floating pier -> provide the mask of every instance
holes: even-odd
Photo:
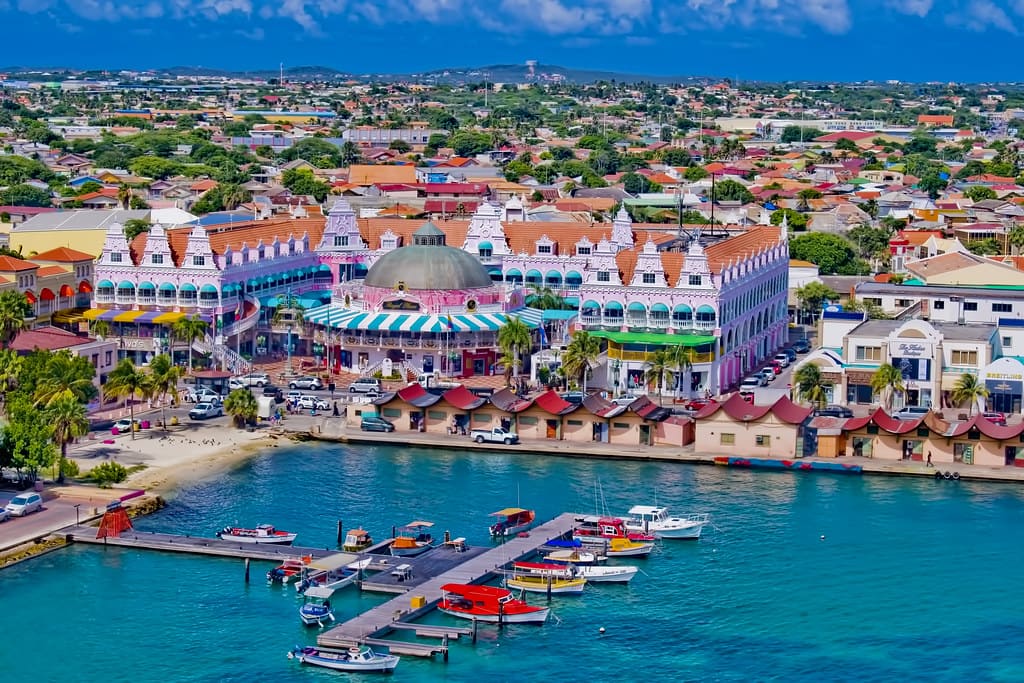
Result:
[[[469,547],[463,552],[456,552],[448,547],[437,548],[424,555],[420,562],[425,564],[428,555],[439,552],[449,553],[458,560],[455,564],[430,577],[425,573],[417,577],[414,562],[417,558],[389,558],[390,563],[413,565],[412,579],[422,578],[417,584],[409,583],[409,589],[415,589],[416,596],[424,599],[422,606],[413,607],[412,599],[404,594],[394,598],[322,633],[317,640],[319,646],[330,648],[344,648],[360,644],[389,647],[392,653],[428,657],[441,653],[447,661],[449,639],[456,635],[470,635],[473,630],[430,626],[419,626],[410,622],[433,610],[442,597],[441,587],[448,583],[472,584],[485,582],[500,573],[507,564],[535,554],[548,541],[566,537],[574,528],[576,514],[564,513],[553,519],[536,527],[523,536],[513,537],[492,548],[479,548]],[[386,639],[382,637],[396,630],[416,631],[418,636],[442,638],[440,644],[426,644]]]
[[[315,559],[337,553],[337,550],[272,544],[248,544],[213,538],[137,531],[133,529],[123,532],[117,537],[112,536],[97,538],[97,528],[90,526],[73,526],[60,530],[67,540],[76,542],[99,545],[137,548],[193,554],[254,560],[279,561],[290,557],[311,556]]]

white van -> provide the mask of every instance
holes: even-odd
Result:
[[[381,393],[382,389],[382,384],[380,379],[369,377],[364,377],[356,380],[349,386],[348,393]]]

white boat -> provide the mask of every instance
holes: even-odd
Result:
[[[301,576],[295,586],[296,591],[301,594],[312,587],[319,587],[333,591],[346,587],[354,583],[359,579],[361,571],[365,570],[371,563],[370,559],[359,560],[355,554],[340,553],[312,561],[303,568]]]
[[[630,509],[625,523],[628,530],[652,534],[657,538],[696,540],[701,536],[703,527],[711,521],[708,514],[698,514],[676,517],[670,516],[666,507],[637,505]]]
[[[315,586],[304,591],[304,602],[299,611],[300,618],[306,626],[323,626],[325,621],[334,621],[334,615],[329,600],[334,590]]]
[[[526,574],[541,577],[551,576],[558,579],[581,578],[589,582],[626,583],[632,580],[639,570],[636,566],[594,566],[569,564],[516,562],[513,569],[520,575]],[[511,587],[521,588],[520,586],[507,583]],[[545,589],[532,592],[546,592]]]
[[[378,653],[367,646],[350,648],[345,652],[326,651],[311,647],[301,648],[297,647],[288,654],[289,659],[298,659],[300,663],[312,665],[340,671],[357,672],[389,672],[394,670],[401,658],[394,655]]]
[[[606,561],[606,557],[595,553],[583,550],[556,550],[545,555],[544,560],[547,563],[583,565],[593,565]]]
[[[631,581],[639,571],[638,567],[627,565],[621,566],[577,566],[576,570],[579,576],[586,578],[588,582],[596,583],[600,582],[615,583],[627,583]]]
[[[278,530],[268,524],[264,524],[252,529],[237,527],[226,527],[215,535],[219,538],[234,542],[256,544],[269,544],[292,545],[298,534]]]

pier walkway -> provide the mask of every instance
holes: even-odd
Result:
[[[382,636],[396,629],[395,622],[408,622],[433,610],[442,597],[442,586],[449,583],[471,584],[484,582],[494,576],[505,565],[536,553],[541,546],[551,540],[563,537],[573,531],[575,514],[563,513],[557,517],[532,529],[527,536],[510,538],[500,545],[478,554],[466,553],[466,560],[415,586],[415,595],[425,597],[424,607],[412,609],[410,595],[399,596],[334,627],[320,635],[317,642],[321,647],[342,648],[358,644],[387,645],[393,653],[426,656],[447,652],[446,637],[440,646],[391,640],[381,640]]]
[[[316,559],[338,552],[338,550],[269,544],[247,544],[213,538],[146,532],[131,530],[125,531],[118,537],[97,538],[97,526],[70,526],[58,532],[71,541],[90,544],[157,550],[184,553],[256,560],[279,561],[289,557],[311,556]]]

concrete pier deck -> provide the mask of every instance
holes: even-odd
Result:
[[[425,606],[415,609],[411,608],[411,599],[406,595],[399,596],[330,629],[319,636],[317,641],[320,646],[338,648],[361,644],[389,646],[394,653],[427,656],[439,653],[446,654],[446,639],[439,646],[382,639],[384,635],[396,630],[395,622],[407,623],[434,609],[442,596],[441,587],[448,583],[472,584],[485,582],[497,574],[508,563],[530,556],[548,541],[566,536],[574,527],[575,513],[563,513],[557,517],[532,529],[527,536],[510,538],[502,544],[476,554],[452,553],[466,558],[449,569],[426,580],[415,586],[415,595],[425,597]],[[409,627],[397,627],[404,630]]]

